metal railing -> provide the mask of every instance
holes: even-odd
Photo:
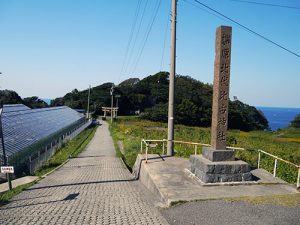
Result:
[[[146,148],[145,151],[146,157],[146,161],[147,163],[149,147],[152,148],[157,146],[157,143],[162,143],[162,153],[164,156],[165,152],[165,144],[167,144],[168,139],[154,140],[148,140],[142,139],[141,144],[141,153],[143,153],[143,144],[144,144]],[[208,147],[212,147],[211,146],[210,144],[198,143],[194,142],[178,141],[174,140],[171,142],[181,144],[194,145],[194,154],[197,155],[198,153],[198,146]],[[245,150],[244,148],[234,147],[228,146],[227,149],[240,150]],[[156,143],[156,144],[152,144],[153,142]]]
[[[147,164],[148,158],[148,153],[149,147],[155,147],[157,146],[157,143],[162,143],[162,153],[164,156],[165,150],[165,142],[167,142],[167,140],[166,139],[158,140],[148,140],[142,139],[141,144],[141,153],[143,153],[143,143],[144,143],[146,148],[145,149],[145,158],[146,156],[145,160]],[[151,142],[155,142],[156,143],[155,146],[152,144],[151,143]]]
[[[300,165],[298,165],[283,159],[269,153],[265,151],[259,149],[258,152],[258,160],[257,167],[260,168],[261,164],[261,154],[264,154],[270,157],[274,158],[274,164],[273,173],[273,177],[276,177],[277,173],[277,170],[278,160],[283,162],[291,166],[295,167],[298,171],[296,187],[299,188],[300,188]]]
[[[300,165],[293,163],[278,157],[267,152],[259,149],[260,150],[254,150],[258,152],[258,157],[257,168],[261,168],[261,155],[264,154],[270,157],[274,158],[273,178],[274,176],[275,178],[277,174],[277,170],[278,160],[283,162],[287,164],[288,165],[295,167],[298,171],[296,186],[298,190],[300,187]],[[149,147],[152,148],[157,147],[158,143],[162,143],[162,155],[166,154],[165,153],[165,146],[168,140],[167,139],[155,140],[148,140],[142,139],[141,144],[141,153],[143,153],[143,145],[145,145],[145,160],[147,164],[148,158]],[[202,143],[179,141],[173,140],[172,142],[174,143],[192,145],[194,146],[194,154],[197,155],[198,153],[198,146],[211,147],[211,145]],[[237,147],[233,147],[229,146],[225,148],[227,149],[238,150],[247,151],[248,149]]]

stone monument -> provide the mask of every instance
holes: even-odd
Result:
[[[211,137],[211,147],[204,147],[200,156],[194,155],[190,157],[191,167],[191,171],[205,183],[227,182],[248,181],[252,179],[252,176],[250,172],[250,166],[245,162],[240,160],[235,162],[234,151],[232,150],[226,149],[226,136],[228,124],[228,110],[230,78],[231,46],[232,28],[227,26],[222,26],[217,28],[216,35],[216,52],[214,68],[214,78],[213,93],[212,114]]]

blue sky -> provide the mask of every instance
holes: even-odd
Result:
[[[35,95],[44,98],[53,98],[61,96],[75,88],[82,90],[87,88],[89,84],[94,86],[107,82],[118,83],[130,77],[137,77],[141,78],[157,72],[161,69],[165,71],[169,71],[169,54],[170,38],[169,13],[171,0],[162,0],[157,16],[139,61],[137,60],[139,52],[143,46],[142,41],[158,0],[149,0],[138,37],[136,28],[132,39],[136,41],[134,50],[132,43],[123,71],[122,67],[135,13],[139,0],[4,0],[0,0],[0,70],[3,74],[0,78],[0,88],[15,90],[23,97]],[[221,25],[233,25],[232,61],[231,76],[231,96],[236,96],[245,103],[257,106],[273,106],[300,107],[300,59],[230,23],[208,13],[187,3],[194,0],[178,0],[177,73],[190,76],[206,83],[213,83],[213,77],[215,29]],[[202,2],[286,47],[300,54],[300,10],[253,5],[230,0],[200,0]],[[300,0],[278,0],[268,1],[256,0],[265,3],[282,4],[300,7]],[[141,0],[141,11],[146,1]],[[141,12],[136,23],[140,24]]]

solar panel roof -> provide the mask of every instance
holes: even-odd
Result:
[[[2,120],[3,133],[4,135],[5,148],[8,156],[13,154],[24,149],[56,132],[69,126],[83,119],[85,117],[83,115],[68,107],[64,106],[60,107],[56,107],[37,109],[31,109],[26,106],[22,105],[4,105],[3,109]],[[0,144],[0,148],[2,152],[2,147]]]
[[[4,105],[3,110],[3,112],[7,112],[20,111],[24,110],[28,110],[32,109],[22,104],[11,104],[9,105]]]

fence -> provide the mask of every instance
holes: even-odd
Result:
[[[300,188],[300,165],[298,165],[283,159],[269,153],[262,150],[257,150],[258,152],[258,160],[257,167],[260,168],[261,166],[261,155],[264,154],[274,159],[273,177],[276,177],[277,175],[277,170],[278,160],[283,162],[288,165],[295,167],[298,171],[297,179],[297,183],[296,184],[297,188]]]
[[[77,123],[75,123],[66,128],[59,131],[36,143],[21,151],[11,155],[8,158],[7,156],[9,164],[15,167],[15,173],[17,176],[24,172],[31,174],[36,170],[36,168],[43,164],[41,163],[48,159],[61,147],[63,143],[75,137],[85,129],[91,125],[91,121],[86,122],[85,119]],[[3,163],[3,156],[0,152],[0,160],[1,166]]]
[[[300,186],[300,165],[298,165],[278,157],[267,152],[259,149],[260,150],[255,150],[258,154],[257,168],[261,168],[261,158],[262,154],[263,154],[272,158],[274,158],[274,160],[273,177],[277,177],[278,164],[278,160],[288,165],[296,168],[297,170],[297,179],[296,186],[299,190]],[[146,164],[148,160],[148,156],[149,148],[154,148],[158,146],[157,142],[158,143],[162,143],[162,155],[166,154],[165,153],[165,144],[169,141],[165,139],[159,140],[148,140],[142,139],[141,144],[141,153],[143,153],[143,147],[145,144],[145,158]],[[198,146],[206,147],[210,147],[212,145],[202,143],[179,141],[173,140],[172,142],[174,143],[190,145],[194,146],[194,154],[197,155],[198,153]],[[225,148],[229,149],[246,151],[248,150],[244,148],[234,147],[229,147],[231,146]]]

